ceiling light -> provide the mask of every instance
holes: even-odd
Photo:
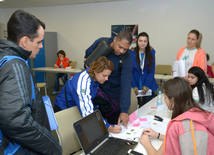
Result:
[[[3,2],[5,0],[0,0],[0,2]]]

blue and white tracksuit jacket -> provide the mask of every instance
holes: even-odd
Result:
[[[55,105],[56,105],[62,109],[62,110],[67,109],[67,106],[65,96],[65,85],[66,85],[66,94],[69,107],[72,107],[77,106],[82,116],[84,117],[88,115],[93,112],[95,112],[93,111],[99,107],[95,106],[94,107],[92,100],[95,98],[99,84],[98,82],[94,82],[94,80],[89,76],[88,71],[89,68],[86,69],[86,70],[75,75],[71,77],[70,78],[67,82],[67,86],[66,84],[64,85],[62,89],[58,95],[55,101]],[[107,120],[103,119],[105,123],[107,128],[108,128],[110,124],[105,121]]]

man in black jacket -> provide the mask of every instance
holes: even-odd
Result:
[[[50,131],[50,126],[48,120],[47,115],[43,101],[38,89],[34,79],[35,93],[35,97],[36,99],[32,101],[32,108],[31,105],[32,90],[31,79],[31,72],[26,63],[19,59],[14,59],[7,62],[0,70],[0,129],[3,135],[20,146],[15,154],[35,154],[58,155],[62,155],[62,148],[51,134]],[[38,19],[34,16],[22,10],[16,10],[12,15],[9,20],[7,24],[8,37],[8,41],[4,40],[0,40],[0,60],[5,56],[17,56],[25,60],[29,58],[35,58],[41,48],[43,47],[42,42],[44,38],[44,34],[45,24]]]

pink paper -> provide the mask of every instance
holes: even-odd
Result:
[[[132,123],[134,121],[132,117],[129,117],[129,122]]]
[[[147,118],[139,118],[139,121],[147,121]]]
[[[129,122],[131,123],[135,120],[137,119],[136,112],[132,113],[129,117]]]
[[[140,123],[135,123],[131,126],[136,127],[140,126]]]

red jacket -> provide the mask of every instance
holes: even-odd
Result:
[[[70,66],[70,61],[66,56],[62,61],[63,67],[65,68]],[[61,65],[61,60],[58,58],[56,62],[56,65],[60,68],[61,68],[60,63]]]
[[[209,78],[214,78],[214,72],[213,74],[211,66],[207,65],[207,74],[211,77]]]

